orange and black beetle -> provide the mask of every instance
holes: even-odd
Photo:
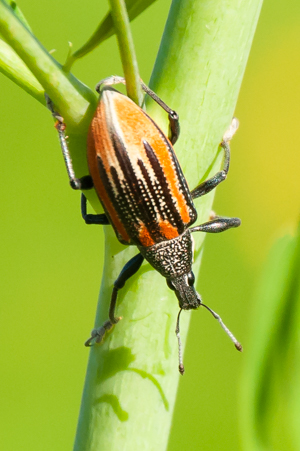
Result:
[[[75,177],[67,145],[63,118],[55,112],[49,98],[48,105],[57,121],[56,125],[71,184],[74,189],[95,189],[106,214],[92,215],[86,213],[86,198],[82,193],[82,215],[87,224],[111,224],[120,242],[126,245],[136,245],[140,252],[126,264],[114,284],[109,312],[109,319],[99,329],[95,329],[86,344],[88,346],[93,342],[101,342],[106,331],[120,320],[114,316],[118,291],[132,275],[136,273],[145,259],[161,274],[165,277],[169,288],[173,290],[178,298],[180,309],[177,320],[176,331],[179,347],[179,370],[182,375],[184,370],[179,332],[179,317],[182,310],[196,309],[200,306],[207,308],[219,322],[239,351],[241,346],[216,313],[204,304],[194,287],[194,275],[192,271],[193,245],[191,233],[198,231],[213,233],[221,232],[240,225],[240,219],[214,216],[211,220],[198,226],[192,227],[197,218],[197,213],[192,200],[208,193],[226,178],[229,167],[230,153],[229,142],[238,127],[238,121],[234,118],[221,143],[225,153],[223,169],[214,176],[190,191],[172,146],[179,137],[179,122],[177,113],[169,108],[155,93],[142,83],[143,90],[157,102],[168,114],[170,126],[170,135],[168,139],[153,120],[138,106],[127,97],[110,86],[125,81],[122,77],[110,77],[98,83],[96,90],[101,96],[88,133],[87,157],[90,174],[80,179]]]

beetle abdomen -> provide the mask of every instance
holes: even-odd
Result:
[[[88,164],[95,188],[99,197],[120,241],[126,244],[136,244],[147,247],[157,243],[177,237],[190,225],[196,220],[197,216],[188,187],[171,144],[158,127],[141,108],[136,105],[127,97],[112,89],[104,89],[90,127],[88,139]]]

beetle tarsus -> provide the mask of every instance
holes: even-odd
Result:
[[[102,342],[105,335],[107,331],[111,330],[114,324],[109,320],[107,320],[100,328],[94,329],[93,329],[91,333],[91,337],[85,342],[85,346],[87,347],[91,347],[95,344],[99,344]]]

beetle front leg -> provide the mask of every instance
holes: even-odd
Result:
[[[85,342],[85,346],[91,346],[92,341],[99,344],[102,340],[106,332],[110,330],[122,317],[115,317],[115,310],[116,306],[117,296],[119,289],[123,288],[127,280],[137,272],[143,263],[144,258],[139,252],[136,256],[129,260],[123,268],[120,274],[114,283],[114,285],[110,303],[109,312],[109,319],[99,328],[93,329],[91,333],[91,337]]]
[[[240,226],[242,221],[238,218],[232,218],[216,216],[211,220],[207,222],[191,228],[190,229],[191,232],[197,232],[218,233],[225,231],[231,228],[235,228]]]
[[[58,132],[60,144],[62,151],[70,183],[71,187],[76,190],[87,190],[93,188],[93,183],[92,178],[88,175],[81,178],[76,178],[72,163],[72,161],[69,150],[67,142],[67,138],[65,133],[66,125],[64,122],[63,117],[57,112],[54,109],[53,103],[47,94],[45,94],[47,108],[51,111],[52,115],[56,120],[55,127]]]
[[[226,179],[229,170],[230,158],[230,148],[229,143],[238,128],[239,124],[238,120],[234,117],[231,124],[229,128],[225,133],[222,141],[220,145],[223,148],[225,155],[223,166],[223,169],[210,179],[206,180],[197,187],[191,191],[192,198],[194,199],[202,196],[208,193],[214,189],[219,184]]]
[[[179,117],[177,113],[169,107],[158,97],[154,91],[152,91],[141,79],[141,86],[144,92],[150,96],[156,103],[168,113],[169,124],[170,130],[169,136],[170,142],[174,145],[178,139],[180,132]],[[100,81],[96,86],[96,90],[100,95],[102,86],[111,86],[117,84],[122,84],[126,85],[125,77],[116,76],[112,76],[107,78]]]

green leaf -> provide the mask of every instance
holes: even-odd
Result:
[[[300,408],[300,239],[300,228],[295,237],[285,236],[277,241],[271,250],[268,259],[255,300],[256,305],[252,338],[248,348],[242,388],[242,425],[243,437],[246,450],[281,449],[300,449],[300,432],[299,428]]]

